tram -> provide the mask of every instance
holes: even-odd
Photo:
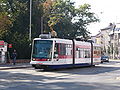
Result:
[[[33,41],[32,52],[31,56],[31,60],[30,64],[36,69],[43,69],[47,70],[50,69],[67,68],[73,67],[88,66],[94,66],[98,64],[100,64],[101,50],[100,45],[96,44],[92,42],[79,41],[73,40],[64,39],[54,38],[45,38],[44,35],[43,36],[44,38],[35,38]]]

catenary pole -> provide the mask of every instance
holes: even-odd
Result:
[[[29,39],[31,42],[31,23],[32,11],[32,0],[30,0],[30,19],[29,32]]]

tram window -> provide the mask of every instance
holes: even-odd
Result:
[[[60,44],[60,55],[66,55],[66,45],[64,44]]]
[[[85,50],[81,49],[79,51],[79,58],[83,58],[84,56],[84,51]]]
[[[54,58],[58,58],[58,48],[59,44],[57,43],[56,42],[54,49]]]
[[[71,56],[73,54],[73,50],[71,48]]]
[[[44,58],[42,57],[47,58],[51,58],[51,54],[52,50],[51,52],[52,48],[52,41],[40,40],[35,40],[34,42],[33,53],[32,57],[39,58]]]
[[[80,49],[79,54],[79,58],[83,57],[82,56],[81,54],[82,52]]]
[[[69,48],[69,44],[68,44],[66,48]]]
[[[85,58],[90,58],[90,50],[85,50]]]
[[[72,55],[72,50],[71,52],[72,48],[68,47],[66,47],[66,55]],[[69,45],[68,44],[68,46],[69,46]]]
[[[72,45],[69,44],[69,48],[72,48]]]
[[[54,53],[57,54],[58,54],[58,44],[57,43],[55,44]]]

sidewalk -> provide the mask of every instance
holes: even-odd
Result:
[[[24,68],[29,68],[33,66],[29,64],[31,63],[16,63],[16,65],[8,64],[1,64],[0,66],[0,70],[15,69]]]

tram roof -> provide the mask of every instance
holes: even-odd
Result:
[[[66,41],[71,41],[73,40],[66,39],[54,38],[45,39],[37,38],[33,39],[36,40],[53,40]]]
[[[51,40],[55,41],[68,42],[72,42],[72,40],[68,39],[55,38],[42,39],[40,38],[36,38],[33,40]],[[91,42],[79,41],[75,40],[76,43],[89,43]]]
[[[68,44],[72,43],[72,40],[66,39],[54,38],[44,39],[38,38],[33,39],[36,40],[50,40],[55,41],[61,43],[70,43]]]
[[[36,38],[33,40],[48,40],[57,41],[62,43],[63,41],[63,43],[67,42],[72,43],[72,40],[66,39],[54,38],[40,39],[42,38]],[[88,44],[89,46],[90,42],[80,41],[76,41],[75,39],[75,43],[79,43],[77,44],[81,43]],[[94,46],[101,46],[99,44],[93,43]]]

